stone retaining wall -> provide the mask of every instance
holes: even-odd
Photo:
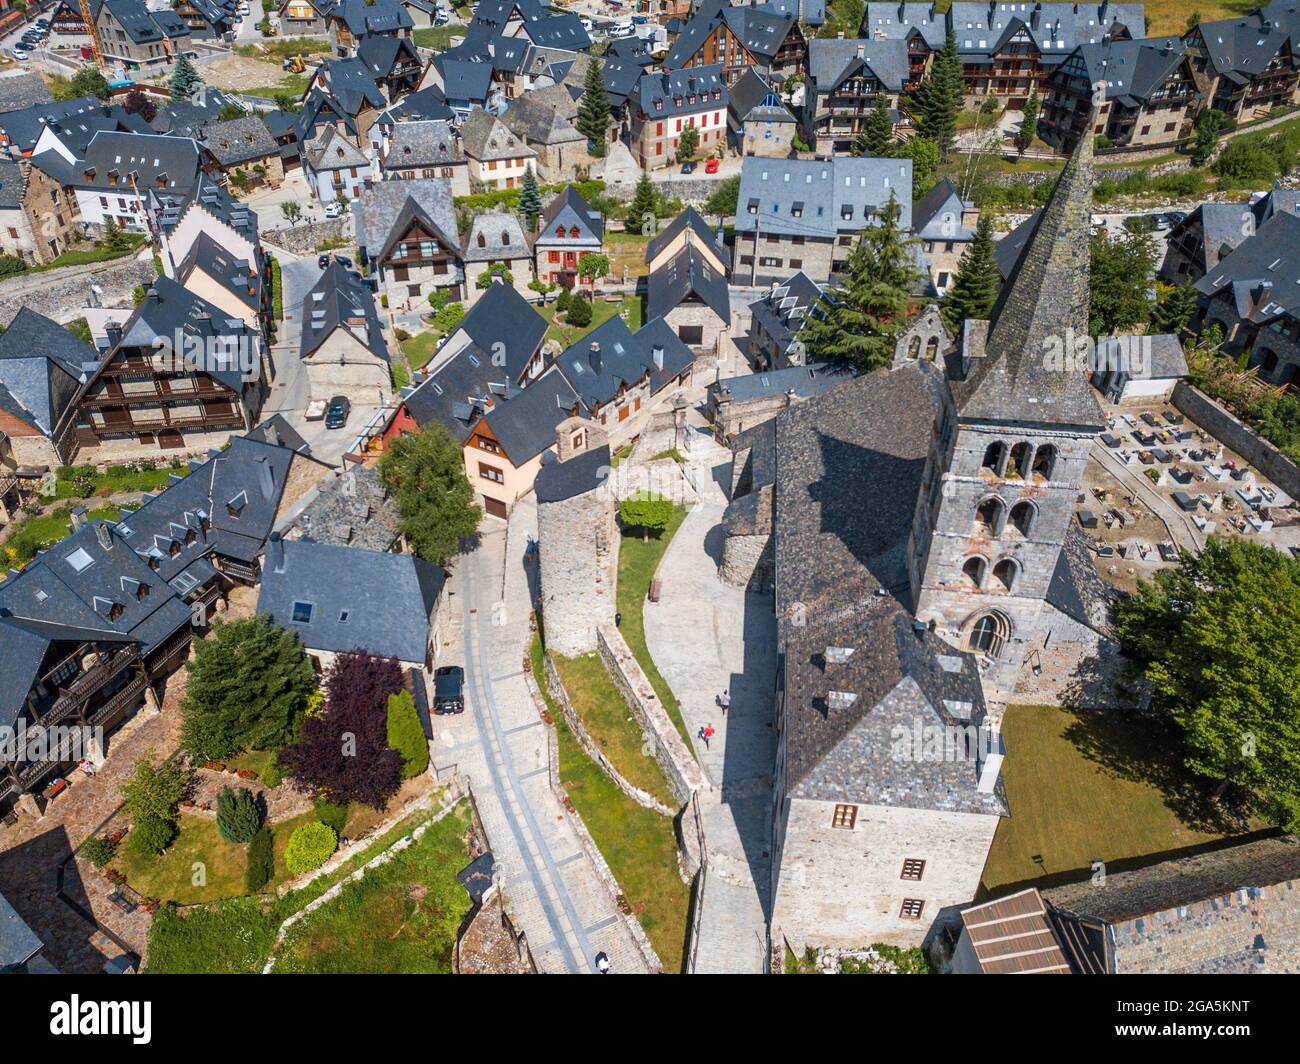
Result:
[[[647,735],[654,742],[654,753],[676,798],[685,805],[697,791],[710,789],[703,773],[659,699],[647,677],[616,627],[602,625],[597,632],[597,647],[610,675]]]
[[[98,285],[102,290],[101,302],[105,306],[132,306],[132,291],[138,286],[150,283],[156,278],[152,261],[131,256],[92,267],[68,267],[17,275],[0,282],[0,323],[8,323],[22,306],[28,306],[54,320],[64,324],[84,315],[91,298],[91,284]]]
[[[339,218],[313,222],[301,223],[292,227],[268,230],[262,230],[261,235],[263,242],[271,244],[293,254],[304,254],[315,251],[321,244],[327,241],[350,237],[351,218],[346,215]]]
[[[663,965],[639,922],[626,906],[626,901],[613,874],[581,817],[564,790],[560,779],[558,763],[558,744],[554,725],[549,722],[548,708],[532,672],[525,672],[525,679],[536,708],[546,728],[548,751],[548,780],[553,793],[564,808],[584,853],[594,866],[604,886],[615,902],[624,923],[645,960],[650,973],[663,973]]]
[[[1186,381],[1179,381],[1173,390],[1171,401],[1176,408],[1257,469],[1266,477],[1294,499],[1300,499],[1300,467],[1272,444],[1262,438],[1250,427],[1210,397]]]
[[[674,812],[653,796],[630,783],[607,758],[586,729],[579,715],[574,708],[551,657],[547,653],[544,657],[548,692],[560,706],[569,728],[584,751],[602,770],[622,792],[642,806],[667,816],[673,816]]]

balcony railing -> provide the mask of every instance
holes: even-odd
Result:
[[[100,724],[129,707],[142,693],[147,683],[147,679],[142,672],[92,714],[89,722],[93,725]]]
[[[50,712],[42,717],[38,723],[49,726],[63,719],[84,700],[107,684],[110,680],[134,662],[139,661],[137,647],[130,646],[112,654],[109,658],[77,676],[53,702]]]

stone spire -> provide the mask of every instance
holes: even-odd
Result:
[[[1030,422],[1100,428],[1105,424],[1093,391],[1084,378],[1074,346],[1088,336],[1093,146],[1091,132],[1095,109],[993,310],[982,357],[973,360],[966,380],[954,384],[954,397],[961,416],[978,420]]]

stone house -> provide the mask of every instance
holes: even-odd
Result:
[[[789,366],[789,367],[716,380],[707,388],[705,412],[714,429],[715,439],[727,446],[732,439],[767,421],[797,402],[820,394],[852,377],[850,368],[833,365]],[[733,457],[733,474],[744,468],[746,459]]]
[[[213,123],[203,128],[202,139],[221,169],[232,178],[241,172],[250,183],[277,183],[283,180],[284,172],[279,146],[259,117],[251,116]]]
[[[897,40],[904,41],[907,47],[908,71],[905,86],[907,92],[914,92],[928,71],[934,54],[943,49],[947,32],[947,18],[932,0],[871,0],[866,5],[860,36],[876,41]]]
[[[76,398],[89,366],[98,361],[98,353],[52,320],[25,306],[21,307],[0,337],[0,479],[26,474],[28,478],[40,471],[52,470],[72,460],[76,450],[75,428]]]
[[[919,243],[928,273],[928,284],[922,294],[942,299],[955,278],[962,258],[974,237],[978,219],[978,210],[973,201],[963,200],[951,178],[946,176],[912,205],[912,232]]]
[[[772,282],[768,292],[760,299],[749,305],[751,324],[746,353],[748,360],[756,371],[764,372],[802,366],[806,363],[806,353],[798,338],[812,310],[822,298],[822,288],[800,270],[782,283]]]
[[[529,147],[497,117],[477,107],[469,115],[460,129],[463,149],[468,160],[471,185],[491,190],[515,188],[521,183],[526,167],[535,161],[537,153]]]
[[[805,86],[801,123],[805,138],[819,154],[849,154],[871,114],[882,102],[895,112],[908,80],[907,42],[897,39],[814,39],[808,46],[808,80]]]
[[[422,306],[433,291],[442,289],[458,300],[465,296],[465,272],[460,259],[460,239],[457,229],[450,182],[444,178],[422,179],[382,182],[365,191],[355,208],[357,245],[361,255],[377,273],[391,309]]]
[[[320,136],[303,144],[301,154],[303,172],[314,195],[320,203],[327,204],[341,198],[349,202],[354,201],[375,182],[370,160],[365,153],[333,126],[326,126]]]
[[[450,181],[453,196],[468,196],[471,190],[469,166],[458,137],[448,121],[400,121],[389,126],[373,125],[371,131],[372,139],[377,132],[381,134],[377,155],[378,167],[381,180],[405,180],[441,178]]]
[[[789,157],[795,148],[793,143],[798,131],[795,117],[783,103],[779,92],[753,69],[747,71],[730,87],[727,117],[729,137],[732,144],[742,155],[781,158]]]
[[[647,246],[646,257],[651,269],[647,281],[647,316],[651,319],[662,318],[684,344],[697,353],[722,354],[722,345],[731,332],[730,294],[727,282],[728,253],[694,210],[689,208]]]
[[[571,289],[579,282],[578,265],[583,254],[601,254],[604,246],[604,217],[587,203],[572,185],[567,185],[547,203],[538,219],[538,227],[533,242],[536,276],[541,280]]]
[[[706,156],[725,147],[727,139],[728,88],[720,64],[672,71],[643,73],[628,104],[629,118],[628,145],[643,171],[674,165],[683,130],[693,126],[697,131],[697,155]]]
[[[665,70],[675,71],[719,65],[726,85],[732,85],[747,69],[756,68],[770,74],[790,76],[804,69],[808,46],[795,13],[778,11],[770,5],[728,5],[726,0],[706,0],[697,6],[669,48],[663,64]]]
[[[911,228],[912,165],[910,160],[838,157],[827,160],[770,159],[750,157],[743,160],[735,226],[736,236],[731,281],[737,285],[765,285],[786,280],[792,272],[801,271],[818,284],[826,284],[847,258],[856,236],[865,225],[874,224],[893,194],[901,211],[897,222],[904,231]]]
[[[391,372],[387,346],[371,292],[361,279],[336,261],[331,260],[318,281],[305,297],[301,309],[302,330],[299,357],[306,366],[312,399],[327,399],[336,394],[344,394],[356,402],[374,402],[380,406],[386,405],[392,393]]]
[[[1296,33],[1300,31],[1300,17],[1292,7],[1276,3],[1242,17],[1214,22],[1203,22],[1189,30],[1183,38],[1194,76],[1197,80],[1206,105],[1240,122],[1266,117],[1275,107],[1296,103],[1300,89],[1300,69],[1295,52]]]
[[[516,214],[502,212],[493,212],[474,216],[461,244],[461,257],[464,264],[466,296],[471,302],[477,300],[484,289],[478,287],[480,279],[494,265],[502,265],[510,272],[515,290],[527,299],[533,294],[527,285],[534,279],[533,253],[522,223]]]
[[[501,117],[501,122],[535,152],[536,175],[544,182],[563,182],[582,169],[589,167],[593,161],[586,138],[576,127],[577,102],[564,86],[551,86],[532,91],[516,100]]]

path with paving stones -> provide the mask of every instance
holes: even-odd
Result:
[[[466,671],[466,713],[433,718],[433,762],[440,772],[452,766],[468,777],[501,874],[504,895],[527,940],[539,970],[548,973],[593,973],[595,955],[603,951],[610,957],[613,973],[645,972],[649,969],[595,864],[582,849],[575,827],[549,785],[547,732],[525,681],[523,662],[531,643],[529,578],[522,559],[526,534],[536,535],[536,513],[531,498],[515,505],[508,544],[505,524],[485,517],[477,549],[459,558],[448,584],[453,622],[440,650],[439,664],[462,664]]]
[[[776,632],[771,596],[750,594],[722,583],[717,573],[722,543],[721,521],[727,500],[719,484],[730,471],[730,452],[699,435],[688,450],[688,467],[702,499],[684,520],[660,563],[661,600],[644,605],[645,636],[652,658],[677,697],[698,757],[714,788],[701,796],[708,868],[702,902],[698,943],[693,949],[696,972],[761,972],[765,968],[770,867],[772,774],[774,765],[773,693],[776,659]],[[725,689],[731,693],[731,707],[724,718],[714,699]],[[698,732],[711,723],[716,733],[706,748]]]

